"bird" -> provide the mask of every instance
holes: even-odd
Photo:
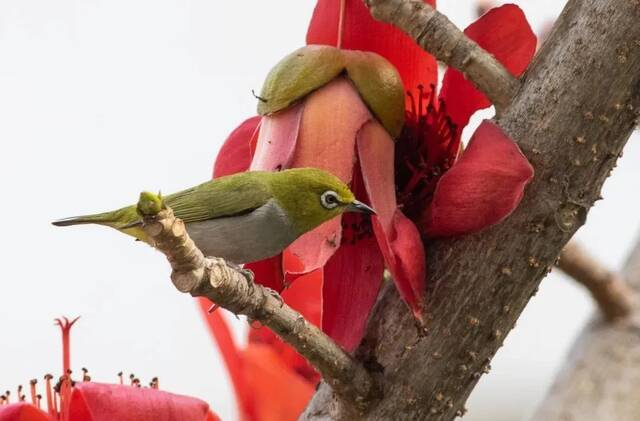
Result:
[[[207,256],[219,257],[236,264],[250,263],[277,255],[300,236],[344,212],[358,212],[369,215],[375,215],[374,209],[356,199],[349,187],[334,175],[316,168],[297,168],[275,172],[249,171],[217,178],[188,189],[163,197],[164,203],[173,210],[175,216],[183,220],[188,234],[203,253]],[[82,224],[97,224],[114,228],[139,240],[150,243],[142,227],[142,219],[135,204],[112,211],[62,219],[52,222],[55,226],[66,226]]]

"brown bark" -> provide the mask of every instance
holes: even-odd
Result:
[[[360,359],[376,370],[383,397],[359,416],[363,419],[449,420],[464,412],[464,403],[481,375],[489,370],[489,363],[542,279],[552,267],[562,248],[584,222],[588,210],[599,197],[602,184],[609,174],[633,128],[640,106],[640,5],[637,0],[570,0],[552,32],[523,78],[522,85],[497,122],[520,146],[536,169],[536,176],[518,209],[504,222],[477,235],[430,243],[428,249],[429,281],[429,329],[425,336],[418,336],[411,316],[392,287],[386,287],[370,319],[366,336],[357,353]],[[354,419],[353,409],[341,402],[323,385],[303,415],[304,419]]]
[[[564,368],[556,380],[547,397],[533,417],[533,421],[569,421],[573,420],[594,421],[604,420],[635,421],[640,419],[640,400],[637,395],[640,388],[640,305],[634,300],[631,313],[628,317],[615,323],[606,323],[597,315],[589,322],[575,343]],[[624,275],[634,289],[640,288],[640,240],[626,264]]]

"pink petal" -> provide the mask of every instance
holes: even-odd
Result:
[[[465,29],[464,33],[486,50],[495,56],[514,76],[518,76],[525,70],[534,54],[537,42],[536,37],[529,25],[523,12],[517,5],[507,4],[500,7],[493,8]],[[440,98],[444,100],[447,111],[453,122],[461,129],[467,124],[471,115],[476,111],[491,106],[490,101],[481,93],[457,70],[450,68],[445,72]]]
[[[424,216],[424,223],[427,235],[434,237],[459,235],[477,231],[499,222],[505,218],[516,208],[523,196],[525,187],[533,177],[534,170],[516,144],[497,125],[486,119],[481,124],[472,137],[467,148],[457,163],[442,176],[436,187],[433,199]]]
[[[376,21],[371,16],[363,1],[359,0],[347,0],[346,4],[343,27],[343,37],[342,48],[355,50],[372,51],[386,58],[398,69],[407,90],[415,90],[419,84],[427,87],[437,82],[437,65],[435,59],[418,47],[416,43],[411,38],[401,31],[390,25]],[[337,46],[337,42],[340,6],[340,0],[318,0],[307,34],[307,44],[321,44]],[[435,1],[425,1],[430,4],[435,5]]]
[[[174,394],[151,388],[139,388],[130,386],[89,382],[76,383],[72,393],[69,410],[70,420],[77,421],[142,421],[217,420],[218,418],[212,414],[207,403],[195,398]]]
[[[287,109],[270,116],[263,117],[256,148],[249,170],[276,171],[290,167],[291,162],[298,137],[300,123],[304,107],[302,102]]]
[[[7,405],[0,406],[0,421],[55,421],[55,419],[46,413],[32,405],[24,402],[20,402]]]
[[[345,240],[334,255],[329,259],[324,268],[323,301],[323,312],[322,327],[325,332],[347,351],[352,351],[359,343],[363,336],[369,314],[378,294],[384,270],[384,262],[376,239],[370,234],[361,239],[345,237]],[[360,220],[359,215],[345,214],[343,218],[345,227]]]
[[[332,173],[346,183],[351,181],[355,156],[355,143],[356,135],[365,122],[372,118],[370,113],[351,84],[343,78],[338,78],[312,94],[306,100],[299,136],[291,167],[316,167]],[[336,250],[341,238],[340,218],[334,218],[302,236],[289,247],[288,251],[301,260],[301,272],[309,272],[323,266]],[[285,272],[292,272],[289,268],[285,267]]]
[[[246,171],[249,167],[252,155],[251,148],[251,138],[257,135],[257,131],[260,125],[261,117],[255,116],[246,120],[237,127],[229,136],[225,141],[218,154],[214,166],[213,177],[215,178],[240,172]]]
[[[291,167],[305,167],[312,166],[332,173],[347,184],[351,179],[353,170],[356,135],[364,123],[372,119],[371,114],[350,81],[343,78],[338,78],[313,93],[306,99],[299,139]]]
[[[359,160],[365,187],[372,206],[386,233],[390,230],[393,216],[397,207],[394,178],[394,155],[395,145],[388,133],[377,121],[373,120],[364,125],[357,135],[357,147]]]

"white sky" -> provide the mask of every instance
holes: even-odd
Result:
[[[0,0],[0,185],[2,193],[0,212],[4,235],[0,245],[0,325],[0,391],[60,369],[59,335],[51,320],[58,315],[83,315],[73,331],[73,364],[76,371],[85,366],[96,381],[115,381],[117,371],[133,372],[144,381],[158,375],[164,390],[197,396],[208,401],[224,420],[235,419],[235,407],[223,365],[190,297],[179,295],[168,280],[169,267],[159,253],[111,230],[98,227],[59,229],[48,224],[55,218],[114,208],[134,201],[142,189],[173,191],[207,180],[217,148],[237,123],[254,112],[255,102],[250,89],[258,91],[267,72],[281,57],[303,44],[306,27],[314,2],[309,0],[223,2],[188,0]],[[545,281],[496,359],[470,400],[467,420],[512,420],[526,416],[544,392],[574,337],[592,310],[589,298],[571,283],[554,274]],[[640,170],[634,160],[640,153],[637,134],[605,189],[604,198],[591,212],[587,226],[578,235],[587,248],[612,267],[620,266],[639,227],[640,199],[630,192],[639,190]],[[520,1],[535,30],[561,10],[561,1]],[[440,0],[440,8],[461,27],[472,20],[472,1]]]

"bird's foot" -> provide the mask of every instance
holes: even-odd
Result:
[[[253,294],[255,290],[255,278],[254,274],[251,270],[243,268],[239,268],[238,271],[244,276],[247,281],[247,282],[249,289],[249,295],[253,295]]]
[[[250,270],[245,268],[238,264],[232,262],[226,261],[227,265],[231,267],[235,270],[241,273],[245,278],[249,284],[252,291],[253,293],[253,287],[255,279],[254,273]]]
[[[276,291],[270,288],[266,287],[265,288],[265,289],[269,295],[270,295],[274,298],[279,302],[279,307],[282,308],[284,304],[284,301],[281,295]]]

